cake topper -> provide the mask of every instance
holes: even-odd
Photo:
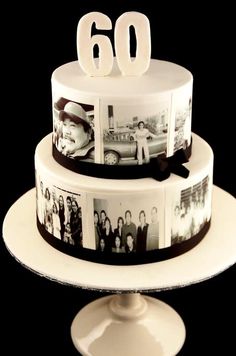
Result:
[[[137,12],[126,12],[117,19],[114,29],[115,49],[117,63],[122,75],[129,76],[139,76],[145,73],[149,68],[151,52],[151,47],[150,24],[148,19],[144,14]],[[77,34],[77,50],[79,63],[83,71],[90,76],[106,76],[110,74],[112,70],[114,61],[113,54],[112,44],[107,36],[98,34],[91,36],[91,30],[94,23],[97,30],[112,30],[112,24],[110,18],[105,14],[98,12],[90,12],[82,17],[78,23]],[[136,54],[134,58],[131,58],[130,51],[130,27],[134,28],[136,39]],[[97,44],[99,51],[98,61],[94,57],[93,49]]]

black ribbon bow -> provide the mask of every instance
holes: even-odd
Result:
[[[165,180],[169,177],[171,173],[173,173],[180,176],[186,179],[189,175],[189,170],[181,164],[188,162],[186,151],[182,149],[179,149],[179,150],[175,152],[173,156],[167,157],[163,154],[160,155],[156,157],[150,159],[150,164],[149,162],[150,170],[150,176],[156,180],[161,181]]]

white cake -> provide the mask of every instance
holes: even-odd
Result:
[[[86,75],[80,67],[78,61],[68,63],[55,70],[52,77],[53,115],[53,133],[44,138],[37,147],[35,157],[37,196],[37,224],[42,237],[57,249],[76,257],[102,263],[115,264],[137,264],[163,260],[179,255],[194,247],[205,235],[210,225],[213,164],[213,153],[208,144],[195,134],[191,135],[192,75],[188,70],[176,64],[152,59],[148,70],[141,76],[122,76],[115,60],[110,76],[94,77]]]

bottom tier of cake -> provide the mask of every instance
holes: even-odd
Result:
[[[189,162],[184,165],[191,172],[186,179],[173,174],[161,183],[151,178],[124,180],[93,178],[73,172],[59,165],[52,157],[52,138],[50,134],[42,140],[37,147],[35,157],[37,204],[37,226],[43,238],[54,247],[63,252],[79,258],[101,263],[116,264],[136,264],[160,261],[179,255],[194,247],[205,235],[210,225],[212,188],[213,162],[213,154],[209,145],[197,135],[193,134],[192,155]]]

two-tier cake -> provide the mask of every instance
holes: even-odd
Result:
[[[120,69],[120,59],[114,58],[110,74],[105,76],[91,76],[85,73],[78,61],[65,64],[55,70],[52,77],[53,132],[43,139],[37,147],[35,157],[37,200],[37,226],[43,238],[53,246],[61,251],[76,257],[96,262],[112,264],[136,264],[160,261],[176,256],[191,249],[204,237],[210,226],[213,164],[213,152],[205,141],[191,132],[192,89],[193,79],[189,71],[174,63],[151,59],[148,67],[142,75],[122,75]],[[95,69],[99,67],[99,61],[94,60]]]

